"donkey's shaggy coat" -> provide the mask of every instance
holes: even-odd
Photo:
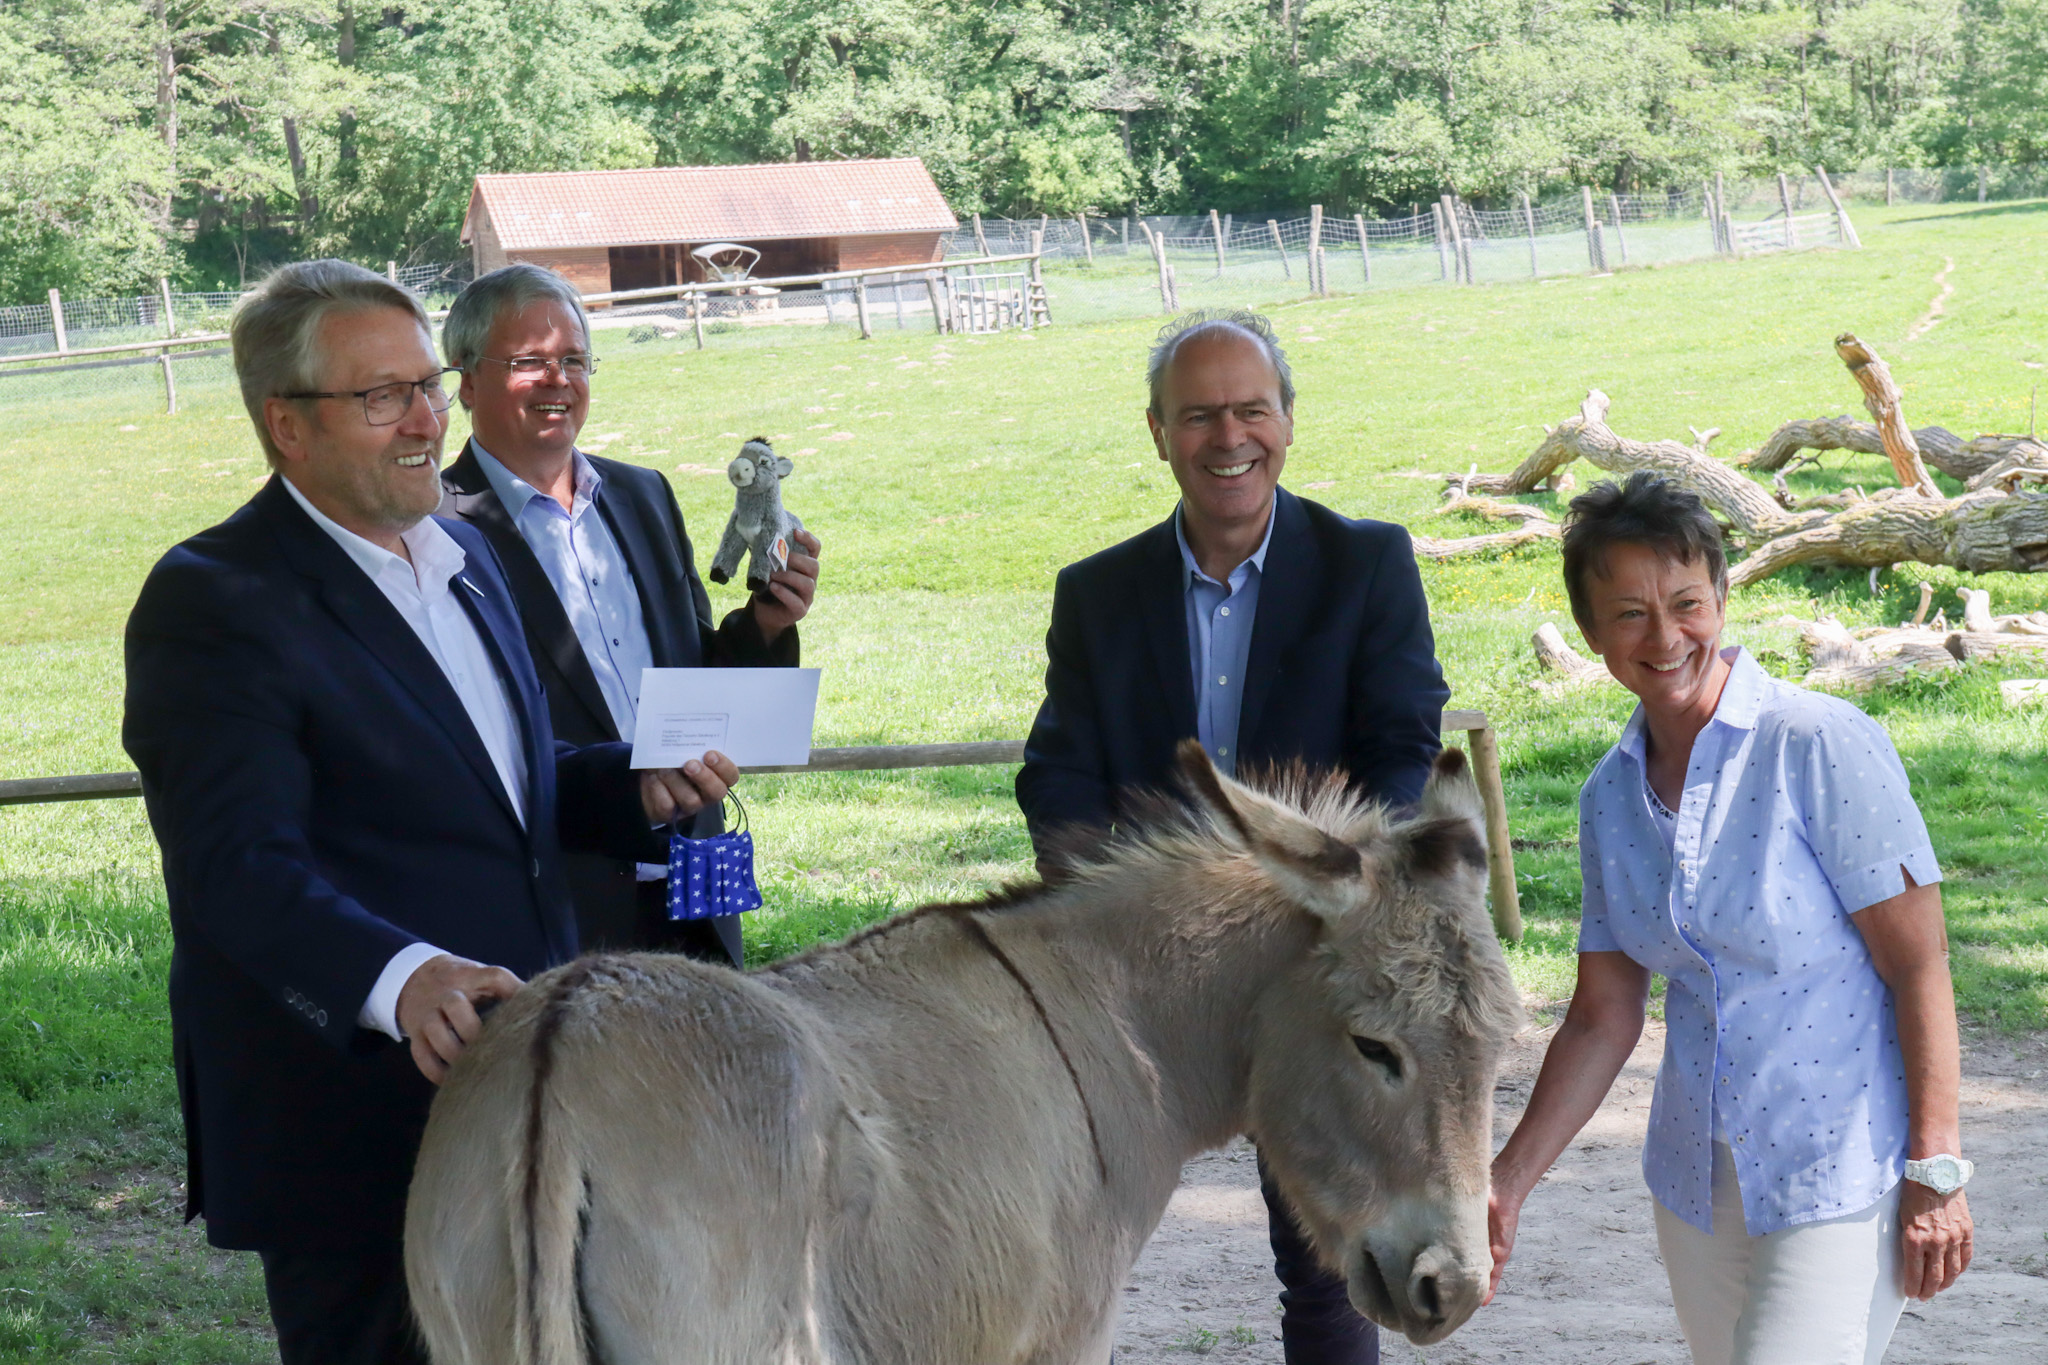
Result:
[[[762,1365],[1099,1365],[1108,1358],[1124,1279],[1193,1154],[1249,1131],[1312,1238],[1367,1315],[1424,1343],[1447,1335],[1477,1306],[1489,1269],[1485,1216],[1493,1075],[1520,1006],[1483,908],[1484,862],[1477,796],[1460,753],[1442,754],[1417,816],[1399,821],[1348,796],[1341,781],[1283,777],[1262,794],[1219,777],[1192,742],[1181,757],[1194,812],[1097,848],[1055,885],[920,911],[752,975],[661,956],[590,957],[542,976],[499,1011],[438,1096],[418,1161],[405,1237],[412,1302],[440,1365]]]

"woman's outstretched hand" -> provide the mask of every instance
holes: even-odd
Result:
[[[1944,1197],[1925,1185],[1909,1180],[1902,1183],[1900,1210],[1903,1292],[1910,1298],[1926,1300],[1951,1287],[1971,1263],[1973,1252],[1973,1224],[1965,1196],[1960,1189]]]
[[[1482,1301],[1482,1306],[1490,1303],[1498,1290],[1511,1255],[1517,1231],[1522,1198],[1503,1191],[1497,1186],[1490,1190],[1488,1201],[1488,1228],[1492,1265],[1487,1291]]]

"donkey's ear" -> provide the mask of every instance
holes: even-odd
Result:
[[[793,472],[794,466],[793,461],[786,457],[777,456],[775,462],[778,478],[788,478]]]
[[[1437,755],[1422,795],[1421,812],[1426,817],[1452,817],[1471,820],[1483,826],[1484,818],[1480,794],[1466,755],[1455,747],[1444,747]]]
[[[1185,739],[1176,750],[1183,783],[1198,808],[1208,814],[1215,828],[1253,855],[1262,868],[1289,897],[1320,917],[1332,917],[1356,905],[1368,868],[1359,848],[1334,838],[1296,812],[1219,774],[1198,740]]]
[[[1395,828],[1394,837],[1400,865],[1413,878],[1435,880],[1463,868],[1483,874],[1487,867],[1483,806],[1465,754],[1455,748],[1444,748],[1437,757],[1423,793],[1418,817]]]

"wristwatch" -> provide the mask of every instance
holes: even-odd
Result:
[[[1908,1159],[1904,1169],[1905,1178],[1921,1184],[1944,1196],[1951,1194],[1963,1187],[1973,1175],[1974,1163],[1951,1154],[1941,1153],[1925,1159]]]

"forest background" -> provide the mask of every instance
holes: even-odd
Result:
[[[377,262],[452,260],[473,175],[485,172],[920,155],[957,213],[1273,211],[1314,201],[1371,214],[1454,191],[1482,203],[1521,191],[1540,198],[1584,183],[1621,192],[1803,165],[1995,166],[2048,160],[2048,0],[1152,0],[416,0],[0,0],[0,303],[40,301],[49,287],[84,295],[240,285],[274,262],[328,253]]]

